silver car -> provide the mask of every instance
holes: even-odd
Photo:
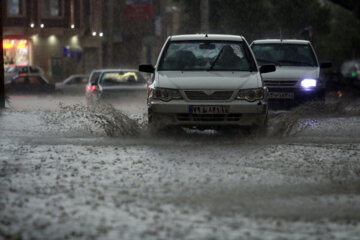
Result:
[[[148,120],[150,125],[155,128],[173,125],[202,128],[213,128],[219,126],[227,126],[232,125],[249,127],[266,125],[268,112],[267,91],[262,80],[261,73],[275,71],[275,65],[265,65],[259,69],[250,48],[244,37],[229,35],[198,34],[194,35],[184,35],[170,36],[165,43],[155,66],[149,65],[139,65],[139,71],[153,73],[153,82],[149,85],[148,104]]]

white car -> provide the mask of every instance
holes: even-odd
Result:
[[[276,65],[276,71],[271,73],[267,73],[263,75],[264,83],[269,90],[269,103],[276,102],[288,102],[290,106],[298,103],[302,103],[309,100],[325,100],[325,92],[326,82],[320,78],[320,68],[330,67],[332,63],[324,63],[320,65],[314,49],[309,41],[301,40],[265,39],[267,40],[257,40],[252,43],[251,47],[259,65],[269,64],[270,63]]]
[[[148,119],[150,126],[157,128],[174,125],[202,128],[211,128],[231,125],[252,127],[266,125],[268,112],[267,91],[262,80],[261,73],[275,71],[275,65],[265,65],[259,69],[249,46],[244,37],[231,35],[195,34],[197,35],[180,35],[168,37],[162,49],[155,67],[151,65],[140,65],[139,70],[144,72],[153,73],[153,81],[148,88]]]
[[[85,88],[86,84],[88,83],[89,75],[80,74],[76,74],[70,76],[61,82],[55,84],[55,88],[57,92],[65,93],[70,94],[78,94],[82,93],[83,95]]]
[[[5,76],[5,81],[9,81],[15,77],[21,74],[35,74],[39,75],[44,76],[44,72],[40,67],[32,65],[12,65],[6,69],[4,74]]]

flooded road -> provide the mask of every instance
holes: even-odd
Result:
[[[212,130],[204,131],[188,130],[155,136],[147,131],[145,102],[141,99],[133,100],[130,104],[126,101],[116,101],[95,111],[89,109],[82,97],[47,96],[43,97],[13,96],[7,110],[0,112],[0,239],[188,239],[358,239],[360,232],[360,101],[330,101],[325,105],[314,103],[287,112],[283,111],[271,112],[268,132],[266,136],[243,134],[229,134]]]

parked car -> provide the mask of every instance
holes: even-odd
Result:
[[[146,93],[147,84],[145,79],[140,72],[136,70],[126,69],[105,69],[101,70],[95,70],[90,76],[88,85],[86,87],[86,97],[89,102],[93,103],[101,99],[133,95],[139,92],[142,92]]]
[[[13,79],[9,80],[5,83],[5,87],[6,91],[10,94],[14,93],[27,94],[49,93],[54,93],[55,89],[55,85],[49,82],[44,76],[36,74],[22,74],[15,76]]]
[[[195,127],[200,129],[207,128],[215,128],[223,126],[244,126],[250,129],[254,126],[265,126],[267,122],[268,107],[267,100],[267,90],[263,84],[261,73],[275,71],[275,65],[264,65],[259,69],[249,46],[244,37],[231,35],[197,34],[195,35],[184,35],[170,36],[165,43],[155,66],[149,65],[140,65],[138,70],[154,74],[154,80],[149,87],[148,102],[148,121],[151,128],[156,129],[168,126],[178,126]]]
[[[89,77],[89,75],[80,74],[76,74],[70,76],[63,81],[55,84],[55,88],[57,92],[65,93],[70,94],[75,94],[84,93],[85,86],[87,85]]]
[[[16,76],[20,74],[35,74],[44,76],[44,72],[40,67],[32,65],[13,65],[9,67],[8,67],[5,72],[5,81],[9,81],[13,79]]]
[[[269,90],[269,103],[272,104],[284,103],[287,105],[291,106],[311,100],[325,100],[325,92],[326,82],[320,78],[320,68],[331,67],[331,63],[327,63],[319,64],[315,51],[310,42],[305,40],[293,40],[273,39],[271,40],[257,40],[252,43],[251,47],[258,63],[261,66],[265,64],[275,64],[277,68],[275,72],[269,73],[263,75],[264,84]]]

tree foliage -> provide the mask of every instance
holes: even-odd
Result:
[[[335,6],[328,4],[322,4],[317,0],[221,0],[209,0],[210,10],[209,17],[210,33],[233,34],[245,36],[249,42],[256,39],[267,38],[289,38],[306,39],[311,40],[320,56],[321,59],[327,59],[339,62],[347,58],[360,57],[360,51],[359,47],[360,37],[359,33],[360,25],[359,20],[355,15],[350,12]],[[177,0],[182,10],[180,33],[199,33],[201,24],[200,21],[200,0]]]

